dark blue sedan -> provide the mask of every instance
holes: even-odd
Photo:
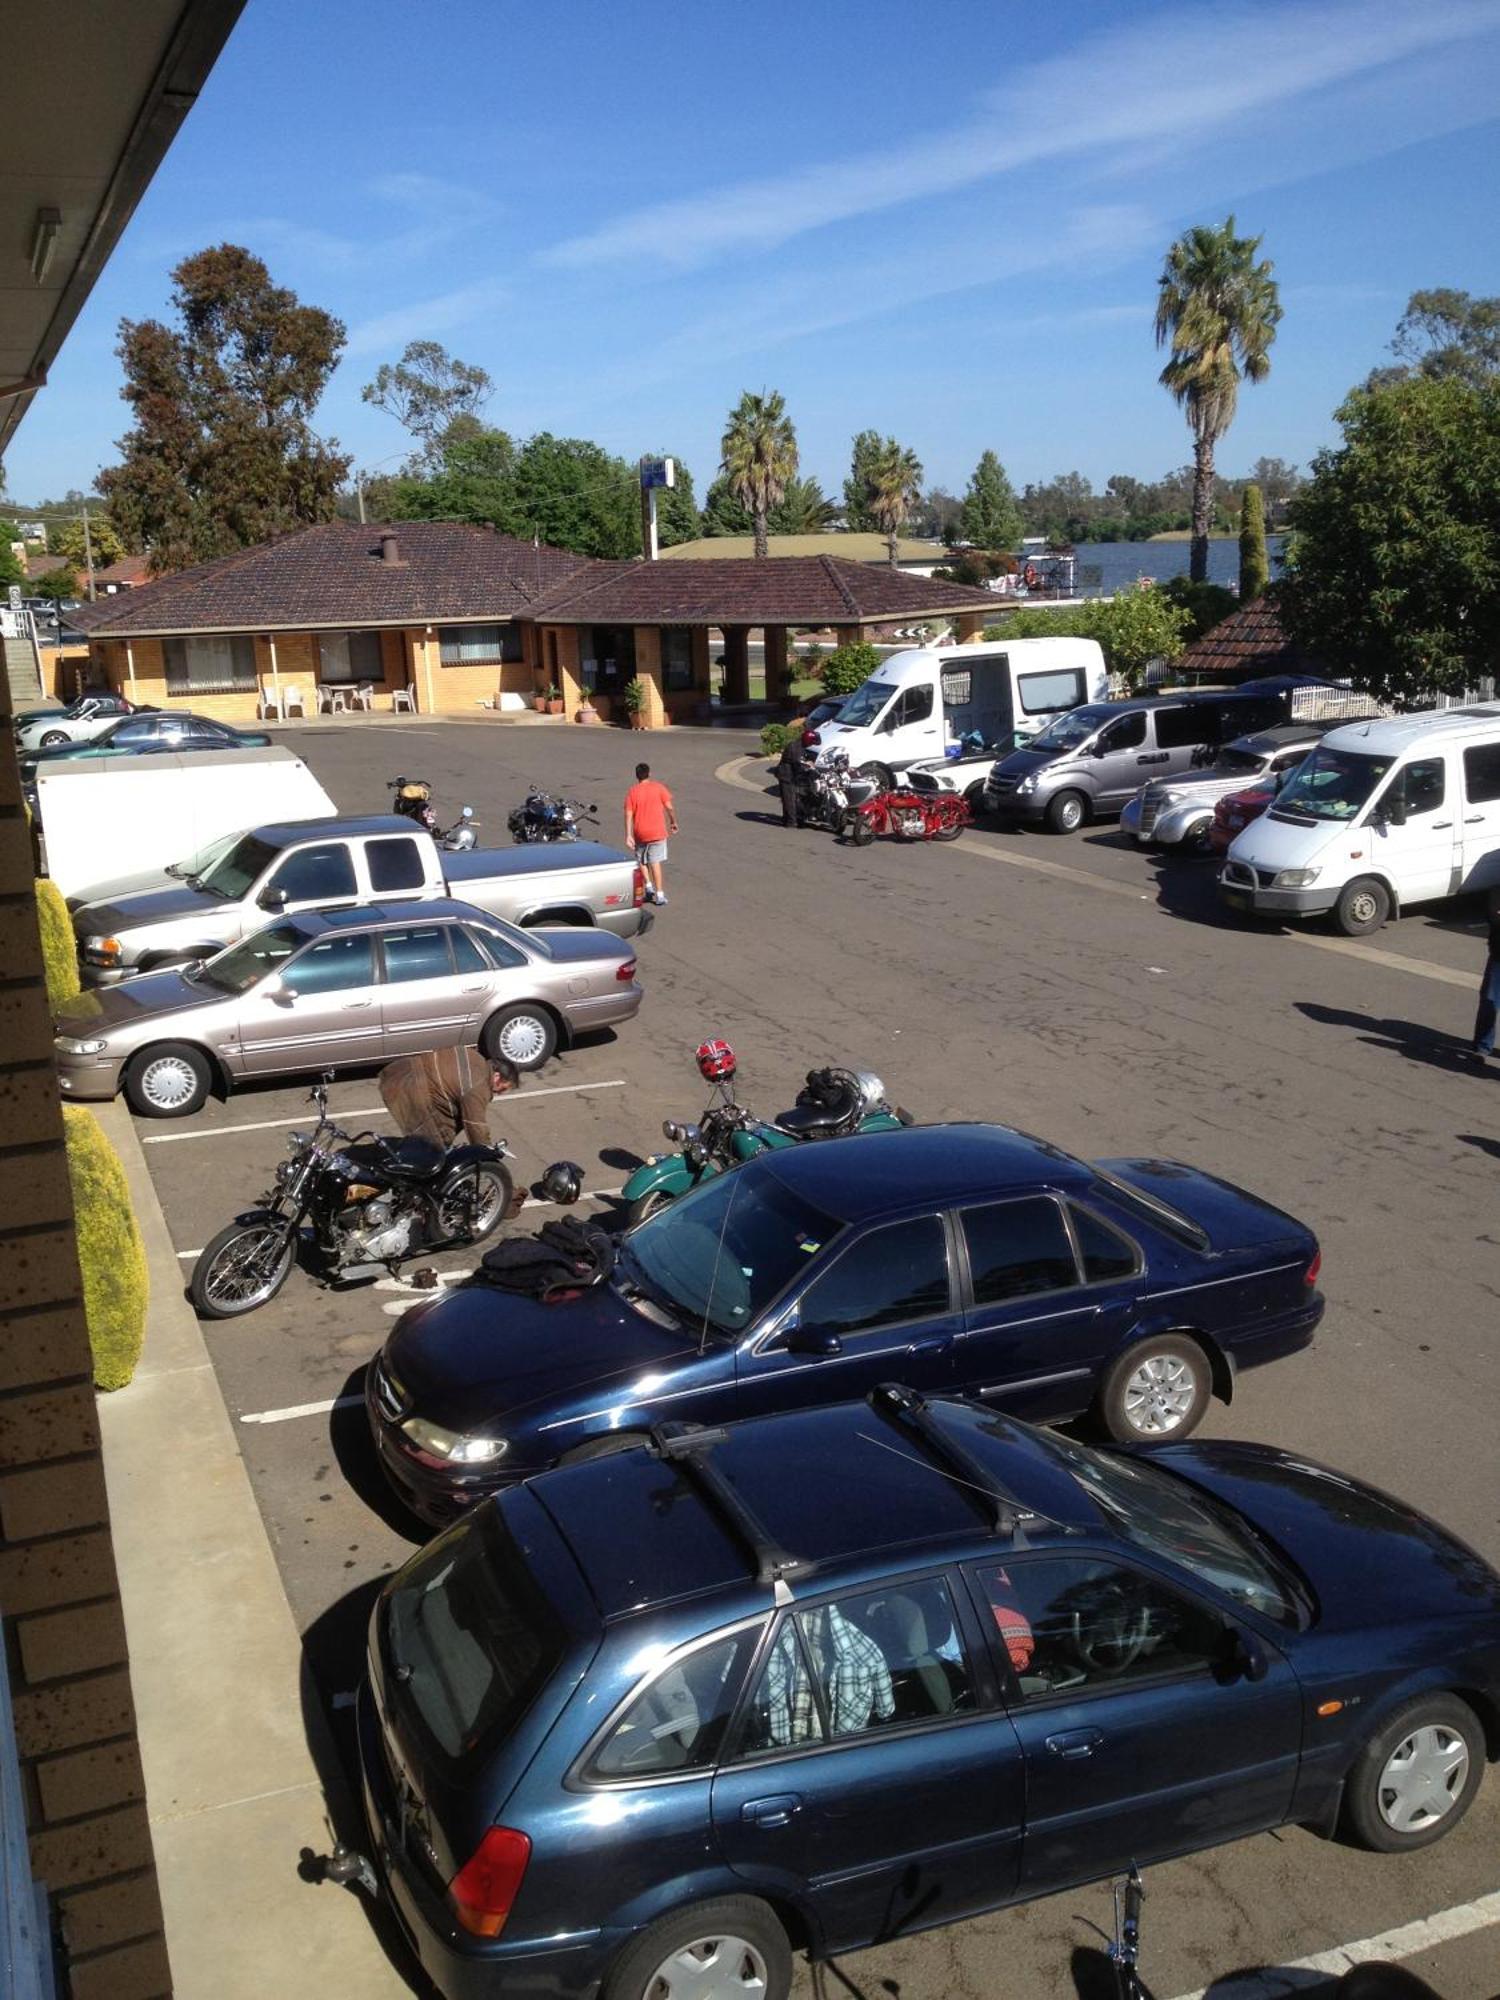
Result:
[[[1194,1168],[1148,1159],[1089,1164],[1008,1127],[958,1123],[778,1150],[711,1181],[622,1238],[612,1279],[565,1303],[537,1303],[477,1282],[406,1314],[368,1371],[367,1404],[382,1465],[404,1501],[424,1519],[441,1524],[480,1496],[564,1459],[621,1449],[662,1419],[711,1422],[855,1398],[887,1378],[933,1393],[967,1391],[1028,1420],[1055,1421],[1095,1408],[1108,1432],[1125,1441],[1187,1436],[1214,1395],[1229,1401],[1237,1372],[1306,1347],[1322,1314],[1317,1241],[1302,1224],[1254,1196]]]
[[[1459,1825],[1500,1745],[1500,1578],[1470,1549],[1402,1503],[1339,1473],[1260,1445],[1212,1443],[1092,1450],[984,1407],[894,1389],[859,1403],[707,1430],[664,1425],[644,1448],[539,1476],[477,1507],[388,1582],[376,1607],[358,1724],[368,1827],[392,1903],[425,1968],[447,2000],[658,2000],[677,1994],[785,2000],[793,1945],[821,1958],[1293,1822],[1398,1854],[1428,1846]]]

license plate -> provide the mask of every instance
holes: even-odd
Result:
[[[1238,910],[1249,911],[1254,907],[1251,895],[1247,890],[1231,887],[1223,887],[1221,891],[1223,902]]]

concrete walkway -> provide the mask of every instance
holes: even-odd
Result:
[[[94,1107],[124,1166],[149,1258],[151,1303],[143,1361],[130,1388],[99,1398],[98,1409],[148,1803],[177,2000],[264,2000],[270,1994],[409,1995],[351,1891],[299,1879],[300,1852],[326,1853],[331,1845],[324,1785],[309,1745],[302,1705],[302,1648],[196,1317],[183,1297],[183,1280],[130,1117],[119,1103]],[[334,1769],[334,1756],[319,1749],[323,1769]]]

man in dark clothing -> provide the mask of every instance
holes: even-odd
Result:
[[[776,771],[782,806],[782,825],[796,830],[800,823],[801,792],[813,766],[813,760],[802,738],[802,732],[797,731],[786,739]]]
[[[1473,1052],[1481,1058],[1491,1056],[1494,1052],[1497,1017],[1500,1012],[1500,890],[1491,890],[1488,903],[1488,941],[1486,962],[1481,977],[1478,1006],[1473,1036]]]
[[[487,1112],[493,1098],[519,1086],[519,1073],[515,1065],[503,1057],[486,1058],[476,1046],[447,1047],[397,1059],[383,1067],[378,1081],[382,1099],[403,1135],[424,1137],[447,1151],[463,1133],[471,1145],[491,1144]]]

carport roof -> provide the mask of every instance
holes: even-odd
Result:
[[[591,564],[564,579],[529,608],[526,615],[539,623],[630,625],[789,625],[815,627],[878,623],[962,611],[998,611],[995,597],[982,589],[910,575],[901,571],[823,555],[809,557]]]
[[[1174,664],[1174,673],[1215,679],[1260,677],[1273,674],[1320,671],[1319,663],[1289,637],[1270,598],[1263,594],[1235,610],[1188,648]]]

